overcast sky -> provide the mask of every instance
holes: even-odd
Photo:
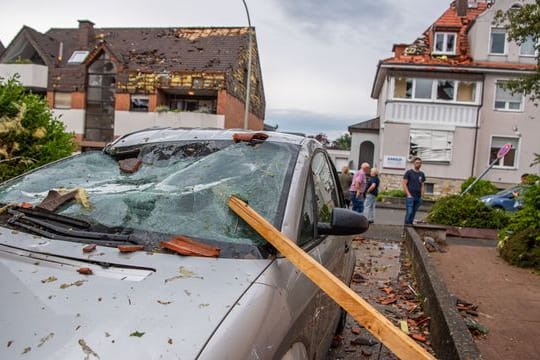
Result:
[[[252,25],[256,29],[266,100],[266,123],[279,126],[279,130],[303,132],[307,134],[326,133],[331,139],[347,132],[347,126],[376,117],[376,101],[369,97],[378,61],[391,56],[393,43],[411,43],[449,7],[449,0],[247,0]],[[0,40],[6,47],[24,24],[43,33],[50,28],[76,28],[80,19],[92,20],[96,27],[168,27],[197,26],[247,26],[246,12],[241,0],[162,0],[154,2],[135,0],[95,0],[83,3],[63,0],[47,1],[38,0],[32,1],[19,0],[2,2],[0,14]]]

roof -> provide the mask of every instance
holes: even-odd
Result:
[[[189,28],[93,28],[94,36],[94,43],[90,50],[104,44],[120,63],[125,65],[129,69],[145,72],[160,72],[171,70],[222,72],[237,67],[239,52],[247,47],[248,39],[248,27],[191,27]],[[63,56],[60,64],[65,66],[73,51],[82,49],[79,45],[79,28],[65,29],[53,28],[45,33],[63,45]],[[53,49],[48,48],[49,54],[58,55],[59,47]]]
[[[472,62],[467,34],[475,19],[488,8],[487,2],[478,2],[476,8],[469,8],[465,16],[458,16],[455,2],[453,2],[447,10],[418,38],[411,44],[400,44],[394,45],[395,56],[384,60],[382,62],[401,63],[445,64],[468,64]],[[449,31],[457,33],[456,50],[456,56],[443,56],[431,54],[433,48],[434,38],[434,31]]]
[[[436,70],[466,72],[484,71],[488,69],[495,71],[501,70],[516,71],[532,71],[536,70],[536,64],[532,64],[485,61],[473,61],[470,50],[470,46],[467,35],[475,20],[492,5],[486,1],[476,1],[476,7],[468,8],[465,16],[458,16],[456,5],[457,1],[453,1],[448,9],[418,38],[411,44],[397,44],[393,45],[394,56],[380,61],[373,85],[371,97],[375,98],[382,85],[383,71],[381,75],[381,69],[386,68],[406,69],[411,68],[419,70]],[[434,34],[439,31],[444,32],[457,32],[455,55],[448,55],[432,54],[434,42]]]
[[[355,124],[349,126],[348,128],[349,132],[379,132],[380,128],[380,119],[381,118],[378,117],[368,120]]]
[[[2,42],[0,40],[0,56],[5,48]]]

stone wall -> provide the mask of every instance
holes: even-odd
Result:
[[[433,178],[427,177],[426,184],[433,184],[433,193],[426,192],[426,195],[430,196],[439,197],[446,195],[453,194],[457,194],[461,192],[461,184],[465,181],[461,180],[449,179]],[[380,174],[380,191],[387,191],[397,189],[402,189],[402,181],[403,177],[402,175],[384,174]]]

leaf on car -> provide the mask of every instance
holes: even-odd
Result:
[[[141,337],[146,333],[144,332],[134,331],[136,332],[131,333],[130,336]]]
[[[158,303],[163,305],[167,305],[172,303],[172,301],[169,301],[157,300]]]
[[[49,277],[40,281],[43,283],[48,283],[53,282],[57,280],[57,278],[53,276],[49,276]]]
[[[65,283],[61,285],[60,286],[61,289],[65,289],[72,286],[79,286],[77,287],[84,285],[82,284],[88,280],[79,280],[72,283],[68,284]]]

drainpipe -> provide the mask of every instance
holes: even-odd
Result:
[[[477,110],[476,124],[475,128],[475,132],[473,150],[473,156],[471,172],[471,177],[475,176],[474,175],[475,166],[477,150],[477,145],[479,128],[479,124],[480,112],[483,106],[484,93],[485,89],[485,74],[482,74],[482,88],[480,96],[481,101]]]

